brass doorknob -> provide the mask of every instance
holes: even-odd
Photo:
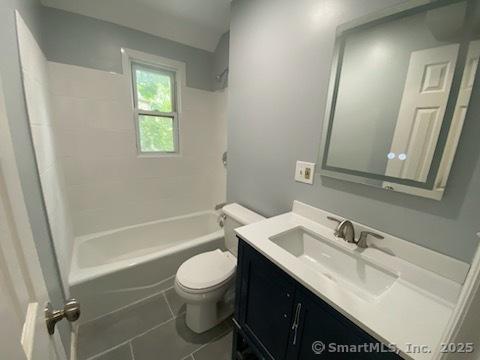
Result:
[[[80,304],[77,300],[73,299],[68,299],[65,304],[63,310],[54,310],[50,302],[47,303],[44,310],[47,329],[49,334],[53,335],[55,331],[55,327],[56,323],[65,318],[70,322],[76,321],[80,316]]]

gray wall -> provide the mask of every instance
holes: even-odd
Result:
[[[206,90],[213,90],[212,73],[214,53],[182,44],[101,20],[52,8],[43,8],[42,35],[43,49],[48,60],[68,64],[115,72],[122,73],[122,68],[120,48],[123,47],[145,52],[185,62],[187,66],[187,72],[186,81],[188,86]]]
[[[222,76],[218,81],[216,78],[216,76],[222,73],[229,65],[229,39],[230,35],[228,31],[227,33],[223,34],[218,43],[214,53],[213,62],[213,70],[212,74],[213,88],[215,90],[220,90],[228,87],[228,72]]]
[[[295,160],[316,161],[319,150],[336,26],[387,6],[402,2],[398,0],[237,0],[233,2],[230,41],[229,113],[228,135],[229,151],[227,197],[229,201],[236,201],[269,216],[288,211],[295,199],[311,204],[454,257],[470,262],[477,244],[475,233],[480,230],[478,215],[480,211],[480,143],[478,139],[480,124],[474,115],[480,113],[480,85],[477,81],[458,150],[444,198],[441,202],[386,191],[357,184],[317,176],[313,187],[293,181]]]
[[[22,84],[16,33],[15,16],[14,10],[18,9],[26,23],[37,38],[40,33],[40,14],[41,10],[39,2],[35,0],[1,0],[0,5],[0,46],[2,53],[0,57],[0,72],[4,88],[6,108],[12,134],[15,154],[20,175],[28,213],[43,273],[52,303],[58,308],[63,305],[64,297],[46,215],[30,134]],[[61,337],[68,353],[70,349],[69,324],[59,324]]]

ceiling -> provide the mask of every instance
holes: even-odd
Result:
[[[56,8],[100,19],[146,32],[192,46],[210,51],[214,51],[221,35],[229,29],[230,4],[231,0],[41,0],[43,5]]]

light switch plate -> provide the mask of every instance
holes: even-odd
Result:
[[[314,175],[315,171],[315,163],[306,162],[302,161],[297,161],[296,166],[295,175],[295,179],[296,181],[305,183],[309,184],[313,184]]]

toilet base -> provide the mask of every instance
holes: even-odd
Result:
[[[221,301],[218,303],[186,304],[186,323],[189,328],[196,333],[202,333],[211,329],[233,314],[234,307],[233,303]]]

